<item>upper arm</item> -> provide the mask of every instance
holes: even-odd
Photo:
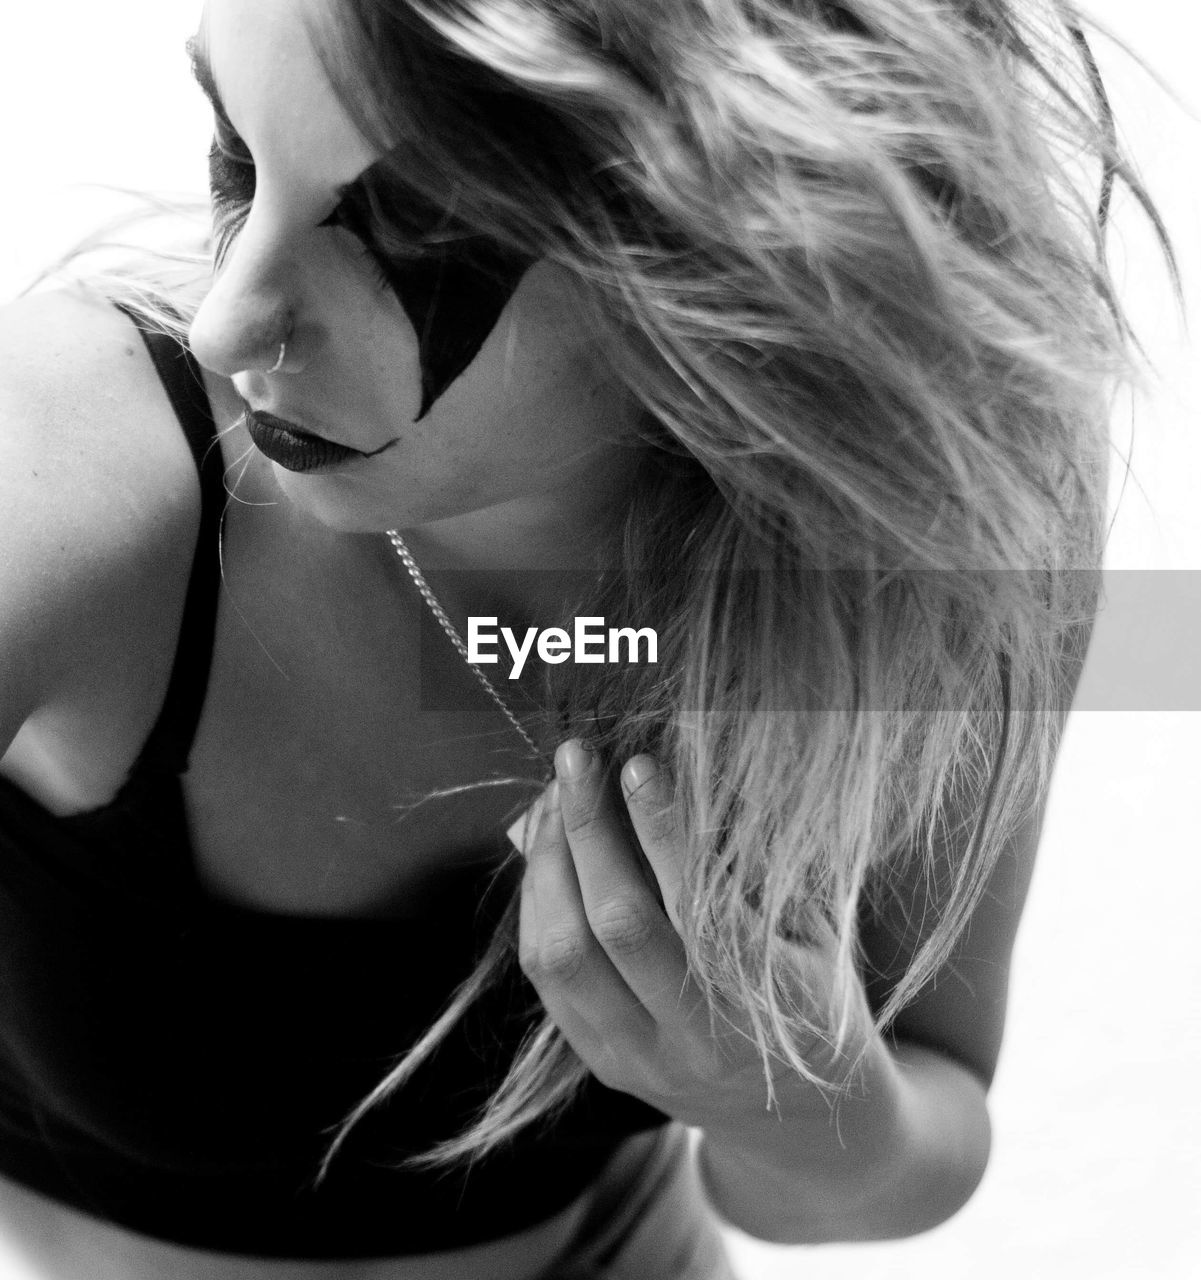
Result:
[[[980,897],[945,961],[892,1022],[893,1037],[940,1051],[968,1069],[987,1088],[992,1084],[1004,1032],[1011,957],[1040,842],[1047,798],[1044,793],[1027,817],[1009,834],[985,882]],[[946,891],[929,887],[949,884],[964,848],[936,845],[936,873],[929,878],[920,858],[914,857],[896,883],[887,905],[874,912],[867,908],[860,913],[859,928],[866,990],[873,1014],[879,1011],[904,974],[922,943],[929,937],[946,905]],[[1091,623],[1071,627],[1061,654],[1068,692],[1077,686],[1091,636]]]
[[[140,602],[150,602],[163,573],[186,563],[188,528],[194,531],[196,487],[187,450],[136,330],[110,303],[76,289],[27,296],[0,309],[0,547],[0,755],[26,719],[55,699],[97,686],[108,672],[120,670],[124,647],[142,622]]]
[[[893,1036],[942,1051],[967,1068],[987,1087],[992,1082],[1004,1031],[1011,954],[1033,871],[1042,823],[1042,806],[1009,837],[991,873],[978,903],[948,957],[915,998],[898,1013],[891,1026]],[[872,1010],[878,1011],[929,934],[938,915],[939,903],[930,901],[921,865],[913,865],[896,885],[897,891],[886,909],[861,919],[860,937],[865,963],[864,979]]]

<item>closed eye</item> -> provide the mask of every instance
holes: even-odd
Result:
[[[241,138],[228,122],[217,115],[215,121],[213,145],[221,154],[223,158],[233,164],[254,167],[254,161],[249,149]]]
[[[214,250],[214,266],[219,269],[233,242],[243,225],[256,194],[256,169],[248,148],[232,128],[217,115],[208,156],[209,185],[212,197],[216,239]]]
[[[256,171],[252,160],[240,157],[225,146],[214,136],[208,155],[208,163],[210,187],[216,211],[223,214],[233,206],[248,205],[253,201],[256,190]]]

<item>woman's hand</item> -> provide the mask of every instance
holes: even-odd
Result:
[[[670,780],[648,755],[628,760],[620,778],[637,843],[630,842],[619,819],[620,797],[609,787],[600,761],[568,742],[555,755],[558,778],[545,795],[522,884],[520,907],[520,962],[549,1014],[582,1060],[603,1083],[638,1097],[680,1122],[704,1131],[698,1154],[708,1200],[726,1221],[761,1239],[793,1243],[897,1238],[942,1222],[965,1201],[981,1178],[988,1154],[989,1130],[984,1087],[971,1073],[942,1052],[909,1047],[899,1059],[875,1029],[862,985],[852,994],[853,1023],[837,1061],[823,1038],[799,1051],[821,1079],[841,1079],[854,1063],[857,1085],[840,1101],[832,1124],[831,1097],[782,1064],[772,1072],[776,1107],[767,1111],[767,1082],[745,1013],[730,1008],[713,1017],[689,972],[679,928],[685,850],[670,823]],[[797,949],[797,974],[815,1005],[806,1012],[833,1039],[833,936]]]
[[[581,1059],[604,1084],[638,1097],[684,1124],[735,1137],[762,1125],[768,1095],[762,1059],[735,1010],[714,1018],[689,972],[679,928],[684,853],[670,823],[670,781],[649,755],[632,758],[622,771],[622,787],[633,827],[662,899],[662,907],[618,818],[618,798],[606,784],[602,763],[573,740],[560,746],[556,756],[557,778],[544,795],[521,889],[519,961],[550,1015]],[[828,1120],[828,1107],[817,1091],[794,1072],[776,1072],[775,1089],[780,1116],[817,1113]],[[829,993],[833,971],[831,946],[804,949],[807,989]],[[828,1057],[812,1064],[819,1073],[832,1066]],[[872,1034],[870,1020],[852,1039]]]

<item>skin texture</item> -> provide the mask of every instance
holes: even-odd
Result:
[[[543,260],[532,265],[501,261],[485,245],[405,272],[392,267],[388,288],[379,287],[379,267],[350,226],[341,193],[379,158],[348,118],[325,79],[300,17],[321,21],[325,0],[273,0],[252,6],[214,0],[206,7],[198,37],[230,122],[255,163],[254,203],[191,327],[191,347],[206,368],[232,378],[236,391],[255,409],[278,415],[313,433],[374,455],[328,472],[299,475],[277,469],[273,480],[289,503],[333,529],[363,533],[395,527],[415,532],[411,543],[422,565],[490,569],[590,566],[598,539],[620,511],[639,453],[631,444],[632,408],[598,363],[593,342],[581,329],[571,277]],[[288,342],[284,365],[272,374],[284,337]],[[466,331],[462,321],[478,299],[482,304]]]

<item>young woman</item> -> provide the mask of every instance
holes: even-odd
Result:
[[[1006,976],[1059,733],[1087,642],[1103,533],[1107,395],[1127,367],[1127,335],[1100,256],[1103,213],[1068,155],[1125,177],[1072,15],[1057,4],[907,0],[580,0],[208,0],[190,57],[214,110],[212,263],[165,281],[156,264],[21,299],[0,313],[4,544],[0,589],[0,895],[5,953],[0,1097],[2,1200],[9,1235],[46,1277],[727,1277],[716,1217],[767,1240],[798,1243],[904,1237],[942,1222],[971,1196],[989,1156],[987,1094],[1003,1030]],[[655,635],[655,662],[567,653],[552,631],[589,618]],[[483,619],[532,646],[516,679],[502,661],[473,669],[455,649]]]

